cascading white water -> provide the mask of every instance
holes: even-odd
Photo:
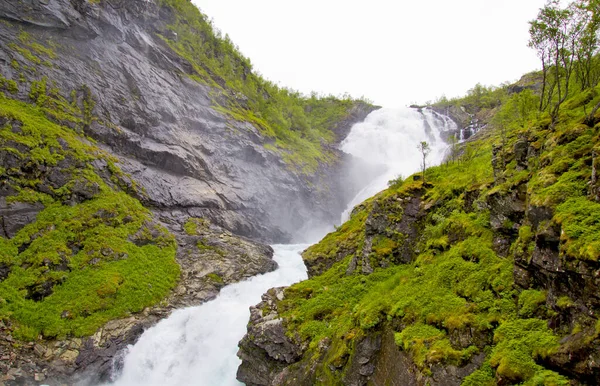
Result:
[[[128,349],[125,357],[123,371],[114,384],[123,386],[142,385],[146,386],[171,385],[241,385],[236,379],[236,371],[241,362],[236,355],[238,343],[246,332],[246,326],[250,317],[249,307],[258,303],[262,295],[270,288],[289,285],[307,278],[306,269],[299,253],[309,245],[274,245],[274,258],[280,266],[276,271],[255,277],[223,288],[217,298],[200,306],[183,309],[174,312],[166,319],[144,332],[136,344]]]
[[[236,355],[238,343],[246,332],[246,326],[249,319],[249,307],[258,303],[262,294],[272,287],[287,286],[306,278],[306,269],[299,253],[309,245],[274,245],[275,259],[280,266],[277,271],[257,276],[249,280],[224,287],[216,299],[199,306],[176,311],[143,334],[135,345],[130,347],[125,355],[123,371],[117,375],[115,384],[120,386],[149,385],[240,385],[236,378],[236,372],[240,362]],[[398,109],[381,109],[370,114],[364,122],[355,125],[341,147],[344,151],[372,163],[387,166],[387,171],[362,190],[349,205],[345,215],[357,204],[386,187],[388,180],[400,175],[407,176],[419,170],[421,156],[417,148],[419,141],[426,141],[430,144],[432,151],[428,159],[429,166],[441,162],[446,147],[440,136],[441,131],[455,129],[452,121],[429,110],[418,111],[411,109]]]
[[[443,160],[447,147],[446,143],[441,139],[441,133],[445,131],[456,130],[456,125],[452,120],[429,109],[418,110],[410,108],[383,108],[370,114],[364,122],[355,125],[348,136],[341,144],[341,150],[362,159],[366,162],[385,166],[387,170],[359,192],[349,204],[341,219],[342,223],[347,220],[352,209],[366,199],[386,188],[389,181],[399,176],[406,177],[420,170],[422,158],[417,146],[420,142],[425,141],[429,144],[431,151],[427,158],[427,166],[437,165]]]

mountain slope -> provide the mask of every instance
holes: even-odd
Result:
[[[321,221],[335,219],[344,208],[338,197],[351,195],[353,189],[335,175],[350,162],[333,147],[355,121],[362,119],[374,108],[364,102],[331,98],[306,98],[276,86],[254,75],[248,61],[239,54],[230,41],[219,37],[203,15],[188,0],[97,2],[60,0],[47,5],[37,2],[29,8],[5,0],[0,3],[0,38],[3,43],[0,55],[1,74],[16,87],[14,97],[28,102],[32,83],[46,79],[49,93],[70,103],[85,90],[89,94],[88,115],[80,125],[85,132],[119,157],[120,167],[134,178],[148,195],[139,198],[165,216],[177,218],[179,214],[206,217],[236,233],[268,240],[285,240],[310,219]],[[318,209],[314,202],[323,203]]]
[[[249,385],[315,384],[392,385],[595,384],[600,374],[599,361],[600,325],[598,318],[598,255],[599,209],[596,170],[600,115],[589,119],[589,111],[600,99],[599,88],[577,93],[567,101],[557,122],[553,125],[548,115],[536,113],[535,98],[528,89],[502,97],[497,105],[487,106],[488,124],[447,163],[427,170],[424,183],[418,176],[401,181],[357,207],[348,222],[303,253],[311,279],[284,289],[271,290],[253,311],[247,334],[240,343],[241,366],[237,378]],[[285,343],[276,345],[274,339]]]

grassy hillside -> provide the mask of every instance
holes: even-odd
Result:
[[[599,343],[600,323],[595,315],[599,305],[595,300],[599,285],[588,276],[600,268],[600,209],[596,173],[596,156],[600,143],[600,115],[588,121],[590,109],[600,101],[600,87],[574,93],[565,103],[554,126],[547,112],[539,113],[530,89],[511,94],[505,90],[494,104],[477,105],[472,96],[451,103],[468,104],[479,111],[488,109],[489,126],[462,149],[456,161],[427,169],[426,184],[408,177],[357,207],[348,222],[302,254],[314,277],[288,288],[278,307],[286,321],[289,336],[308,347],[301,361],[317,361],[315,380],[327,384],[340,384],[348,372],[359,340],[390,328],[394,330],[398,350],[407,354],[424,377],[430,376],[436,364],[464,366],[479,353],[485,353],[485,362],[462,382],[467,385],[508,384],[548,385],[569,384],[569,379],[587,383],[599,370],[584,355],[596,352]],[[410,220],[410,226],[401,225],[414,199],[421,213]],[[499,91],[487,90],[488,96],[498,96]],[[569,352],[570,364],[560,362]],[[410,237],[410,229],[418,230],[417,237]],[[322,343],[328,338],[332,340],[329,348]]]
[[[40,335],[46,338],[92,335],[104,322],[138,311],[163,299],[175,285],[179,277],[179,267],[175,261],[175,244],[173,236],[160,226],[153,223],[150,212],[125,191],[136,187],[114,164],[114,160],[81,134],[79,124],[85,120],[84,107],[48,95],[44,82],[31,88],[37,104],[33,105],[13,100],[0,92],[0,171],[3,176],[0,198],[7,206],[3,220],[4,226],[11,226],[10,210],[18,208],[32,209],[36,220],[18,230],[16,234],[0,237],[0,266],[3,274],[0,283],[0,318],[10,326],[16,338],[34,340]],[[49,120],[49,116],[61,121],[63,126]]]

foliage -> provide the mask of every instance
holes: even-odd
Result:
[[[461,153],[455,161],[427,169],[427,185],[410,177],[393,181],[387,189],[355,208],[351,219],[303,254],[308,265],[328,261],[321,266],[325,272],[286,289],[286,297],[279,305],[290,335],[308,345],[307,357],[321,360],[317,370],[324,378],[340,381],[346,365],[352,357],[355,341],[369,334],[394,329],[399,348],[408,353],[417,367],[427,377],[436,363],[460,365],[470,360],[474,353],[484,351],[487,356],[483,365],[463,380],[465,385],[492,385],[502,380],[508,384],[569,384],[565,377],[545,367],[543,359],[560,347],[560,334],[577,332],[549,329],[547,320],[561,310],[571,308],[577,300],[562,296],[557,301],[549,299],[545,288],[518,289],[513,282],[514,258],[529,262],[542,234],[560,234],[560,259],[565,265],[574,260],[597,261],[600,252],[600,209],[592,180],[593,155],[600,140],[597,127],[586,124],[586,107],[598,103],[600,93],[595,89],[578,92],[566,99],[552,128],[549,113],[538,113],[535,94],[529,89],[505,97],[493,110],[488,128],[478,135],[478,140],[462,146]],[[397,252],[403,245],[389,236],[389,230],[373,235],[368,218],[402,218],[402,208],[388,205],[387,201],[418,195],[426,215],[416,227],[420,235],[414,250],[419,253],[411,263],[376,268],[373,274],[363,275],[349,269],[351,261],[369,255],[377,259]],[[492,197],[504,197],[511,201],[518,193],[531,209],[543,209],[552,217],[532,224],[524,215],[520,220],[507,220],[496,228],[492,226],[492,210],[503,210],[493,207]],[[502,232],[510,232],[510,245],[506,256],[498,256],[492,243]],[[327,336],[342,354],[324,355],[319,345]],[[472,346],[457,345],[456,336],[488,336],[490,341],[472,339]],[[516,143],[527,143],[526,157],[516,155]],[[499,144],[503,150],[494,156],[496,176],[492,168],[492,149]]]
[[[535,358],[548,356],[558,345],[558,339],[547,326],[547,322],[539,319],[518,319],[503,324],[495,330],[494,337],[495,346],[491,354],[490,361],[491,365],[496,368],[497,375],[514,383],[529,380],[535,376],[539,378],[546,378],[550,377],[567,381],[561,376],[545,369],[535,362]]]
[[[600,204],[589,200],[586,197],[570,198],[557,207],[557,214],[556,219],[562,226],[563,232],[560,237],[564,243],[563,248],[566,254],[575,258],[597,261],[600,256]]]
[[[563,7],[559,0],[550,0],[539,12],[537,18],[530,22],[530,35],[529,46],[535,50],[542,64],[542,86],[539,101],[539,110],[549,112],[553,124],[557,121],[561,105],[570,97],[573,91],[573,72],[583,91],[597,84],[598,78],[595,74],[598,70],[593,68],[598,62],[594,60],[598,47],[597,33],[600,26],[600,17],[596,0],[576,0]]]

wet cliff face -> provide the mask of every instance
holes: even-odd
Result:
[[[309,173],[293,167],[273,145],[274,139],[243,119],[234,120],[216,105],[227,103],[224,89],[197,79],[193,64],[175,52],[164,40],[178,38],[167,26],[180,15],[167,1],[0,0],[0,350],[5,360],[0,361],[1,382],[32,384],[46,380],[71,382],[74,372],[98,382],[109,379],[116,354],[137,339],[144,329],[168,315],[173,309],[196,305],[213,298],[223,286],[276,268],[270,248],[255,241],[286,241],[310,224],[333,223],[362,182],[344,179],[344,170],[358,166],[358,161],[335,150],[335,139],[324,147],[332,156]],[[354,122],[361,120],[374,108],[364,103],[354,103],[329,123],[332,138],[343,139]]]
[[[17,80],[19,86],[15,98],[30,100],[30,83],[47,77],[48,87],[68,99],[84,94],[89,95],[86,110],[90,119],[84,125],[85,133],[118,158],[120,167],[138,183],[144,193],[138,198],[166,218],[204,217],[236,233],[269,241],[286,241],[307,221],[332,223],[343,209],[346,197],[352,195],[352,188],[337,176],[350,161],[334,149],[335,159],[307,174],[296,171],[283,161],[280,153],[265,149],[268,139],[253,125],[228,118],[214,108],[219,97],[219,91],[190,77],[193,72],[192,65],[172,50],[165,42],[164,37],[177,39],[166,26],[174,20],[173,9],[151,0],[89,2],[80,0],[18,1],[1,0],[0,5],[0,71],[5,79]],[[358,104],[349,110],[346,120],[332,123],[332,128],[342,138],[354,122],[361,120],[373,109],[368,105]],[[39,46],[52,48],[48,51],[38,50]]]

